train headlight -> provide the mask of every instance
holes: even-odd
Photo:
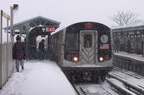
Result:
[[[103,57],[99,57],[99,61],[101,62],[105,60],[104,59]]]
[[[78,62],[78,57],[75,57],[73,58],[74,62]]]

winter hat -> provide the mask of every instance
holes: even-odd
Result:
[[[43,42],[46,42],[44,41],[46,40],[42,39]]]
[[[17,34],[16,40],[21,40],[21,37],[18,35]]]

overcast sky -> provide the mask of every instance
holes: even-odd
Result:
[[[139,17],[140,19],[144,19],[144,0],[0,0],[0,10],[2,10],[9,14],[10,12],[10,6],[12,6],[14,4],[19,4],[19,8],[17,12],[14,13],[14,23],[22,22],[23,21],[37,16],[41,16],[54,20],[61,22],[60,28],[63,28],[73,23],[83,21],[90,21],[99,22],[104,24],[110,27],[117,24],[112,21],[108,19],[108,16],[112,16],[118,12],[116,11],[130,11],[141,15]]]

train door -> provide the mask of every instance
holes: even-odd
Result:
[[[96,57],[97,47],[96,49],[97,43],[97,31],[93,30],[83,30],[81,31],[80,32],[80,55],[81,59],[80,63],[82,63],[83,65],[83,63],[87,64],[88,62],[88,64],[92,64],[96,63],[96,59],[97,55]]]

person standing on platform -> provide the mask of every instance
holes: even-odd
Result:
[[[39,44],[39,59],[42,60],[44,59],[45,53],[45,43],[44,45],[45,40],[43,38]]]
[[[18,35],[16,38],[16,42],[13,46],[12,52],[13,58],[14,59],[16,64],[16,69],[18,73],[19,71],[19,64],[20,64],[22,69],[24,69],[24,62],[26,53],[25,55],[26,51],[25,53],[25,44],[21,42],[21,37]]]

